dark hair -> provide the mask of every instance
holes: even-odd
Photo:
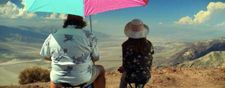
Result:
[[[80,29],[84,28],[87,24],[83,19],[83,17],[79,16],[72,15],[68,15],[67,19],[64,21],[63,29],[64,28],[66,28],[70,25],[74,26],[75,28]]]

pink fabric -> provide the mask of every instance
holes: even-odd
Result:
[[[125,8],[138,6],[142,6],[147,4],[148,0],[84,0],[85,6],[85,16],[89,16],[90,15],[99,13],[112,10],[120,9]]]

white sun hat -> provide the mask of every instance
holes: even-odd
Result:
[[[133,20],[127,23],[125,27],[124,32],[127,37],[136,39],[143,38],[144,38],[148,35],[149,31],[149,27],[143,23],[144,22],[139,19],[133,19]],[[142,28],[138,30],[142,30],[140,31],[132,31],[132,25],[141,26],[137,28]]]

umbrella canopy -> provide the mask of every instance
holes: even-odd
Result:
[[[108,11],[113,10],[125,8],[140,6],[143,6],[147,4],[148,2],[148,0],[25,0],[26,6],[28,11],[33,12],[51,12],[68,14],[72,14],[82,16],[87,16],[91,15]]]

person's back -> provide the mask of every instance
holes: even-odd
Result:
[[[152,49],[151,50],[152,45],[150,41],[144,38],[138,39],[134,39],[130,38],[125,42],[124,42],[122,46],[123,50],[123,67],[126,74],[125,80],[129,83],[146,84],[151,76],[150,72],[152,63],[152,59],[153,59],[151,51]],[[141,46],[143,50],[136,50],[137,48],[135,47],[140,46]]]
[[[51,88],[66,87],[64,84],[72,86],[85,86],[93,82],[94,82],[95,86],[101,86],[98,88],[104,88],[105,84],[104,85],[105,80],[104,75],[104,69],[102,66],[92,64],[96,61],[99,60],[99,52],[97,46],[97,41],[93,34],[87,30],[81,29],[87,25],[83,22],[83,18],[78,16],[68,16],[68,17],[64,24],[63,28],[58,30],[56,33],[50,34],[43,44],[40,54],[46,57],[51,58],[52,63],[51,64],[51,71],[50,75],[51,81]],[[103,83],[102,85],[101,85],[97,82],[99,81]],[[102,79],[97,79],[97,78],[101,78]]]
[[[154,53],[153,47],[151,42],[146,38],[147,35],[149,30],[147,26],[141,21],[137,19],[134,19],[126,25],[125,30],[125,35],[129,37],[127,41],[125,41],[122,45],[122,49],[123,61],[122,65],[119,70],[119,71],[123,73],[122,77],[121,78],[120,88],[126,88],[127,84],[134,83],[135,83],[136,87],[139,88],[143,88],[144,86],[149,80],[151,76],[151,69],[152,61],[153,57],[152,56]]]
[[[92,68],[93,63],[90,57],[90,55],[92,51],[90,47],[90,45],[89,38],[87,38],[84,30],[76,30],[73,28],[69,29],[69,28],[65,29],[62,29],[51,35],[48,37],[51,37],[49,45],[51,50],[49,51],[53,51],[51,56],[52,60],[52,68],[51,75],[55,83],[56,82],[59,80],[64,80],[64,82],[69,83],[74,85],[78,85],[86,82],[90,80],[92,72]]]

